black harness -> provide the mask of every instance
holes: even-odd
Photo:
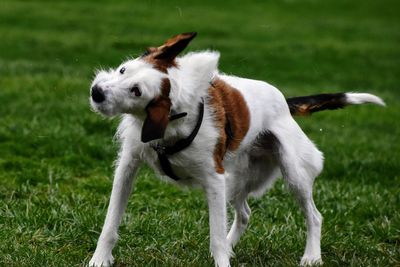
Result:
[[[199,112],[197,122],[194,129],[189,136],[183,139],[178,140],[174,145],[170,146],[166,146],[159,144],[151,146],[155,151],[157,153],[161,168],[166,175],[175,180],[180,180],[180,178],[173,172],[170,161],[169,162],[168,156],[172,155],[181,151],[188,147],[196,137],[198,133],[202,123],[204,114],[204,100],[203,98],[199,105]],[[187,113],[181,113],[179,114],[175,114],[170,117],[170,120],[178,119],[179,118],[184,117]]]

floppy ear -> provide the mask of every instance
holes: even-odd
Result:
[[[164,134],[169,121],[169,114],[171,106],[171,102],[169,98],[164,96],[160,96],[153,100],[147,105],[146,109],[147,116],[143,124],[141,136],[141,140],[145,143],[153,140],[163,138]]]
[[[188,33],[183,33],[175,36],[169,39],[161,46],[157,48],[158,50],[157,54],[153,57],[156,59],[168,61],[173,61],[177,55],[185,49],[189,43],[197,34],[196,32],[190,32]]]

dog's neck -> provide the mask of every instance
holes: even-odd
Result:
[[[201,102],[201,98],[195,102],[189,107],[184,108],[183,106],[177,110],[178,114],[182,114],[184,113],[187,115],[175,119],[170,121],[167,128],[163,139],[155,140],[158,143],[163,143],[168,144],[173,143],[180,139],[186,138],[193,130],[198,122],[199,114],[198,107]]]
[[[187,113],[187,115],[178,119],[174,120],[169,123],[162,141],[167,142],[172,142],[178,139],[184,138],[190,134],[197,122],[198,116],[198,107],[203,98],[207,103],[207,96],[210,85],[217,75],[217,66],[219,57],[219,53],[206,51],[204,52],[190,53],[182,57],[177,59],[177,67],[168,68],[168,75],[171,86],[169,97],[171,100],[173,113]]]

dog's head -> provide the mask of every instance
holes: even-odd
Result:
[[[146,142],[157,139],[162,138],[169,121],[169,116],[171,108],[171,101],[169,97],[171,85],[168,76],[168,69],[177,66],[175,58],[189,43],[196,35],[196,33],[183,33],[168,39],[162,46],[148,48],[146,52],[140,57],[123,63],[117,68],[113,70],[98,72],[91,86],[91,96],[90,100],[92,108],[97,111],[106,116],[113,116],[124,113],[129,113],[139,117],[143,117],[144,121],[142,129],[142,141]]]

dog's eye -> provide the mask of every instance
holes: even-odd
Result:
[[[134,95],[138,97],[141,96],[141,92],[139,86],[135,85],[134,86],[130,88],[130,92],[136,94]]]
[[[121,73],[119,74],[123,74],[125,72],[126,68],[124,67],[122,67],[119,72]]]

